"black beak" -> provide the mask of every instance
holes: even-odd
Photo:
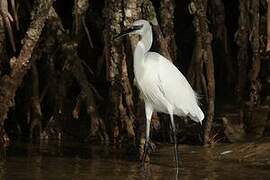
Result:
[[[142,25],[135,25],[137,26],[133,26],[125,30],[119,34],[114,37],[113,40],[115,40],[124,36],[133,32],[142,28],[144,26]]]

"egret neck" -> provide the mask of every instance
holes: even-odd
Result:
[[[152,43],[153,39],[152,35],[152,31],[151,26],[146,32],[145,34],[141,36],[141,40],[137,43],[134,53],[134,69],[135,77],[137,81],[142,77],[144,69],[145,58],[145,54],[150,50]]]

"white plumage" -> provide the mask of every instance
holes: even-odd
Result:
[[[175,157],[177,161],[177,168],[178,166],[178,152],[175,126],[173,118],[173,114],[180,116],[189,116],[193,120],[200,123],[204,119],[204,115],[198,104],[196,94],[184,76],[168,59],[157,53],[153,52],[149,52],[152,44],[152,28],[148,21],[142,20],[138,20],[133,23],[132,27],[125,32],[119,35],[118,37],[128,34],[139,34],[141,38],[136,47],[134,53],[134,72],[137,85],[144,97],[146,117],[147,120],[146,125],[146,136],[145,151],[147,151],[150,138],[150,128],[151,116],[154,111],[166,113],[170,115],[172,127],[174,133],[175,147]],[[143,160],[144,163],[145,156]]]
[[[172,109],[173,114],[180,116],[188,116],[195,121],[198,122],[202,121],[204,119],[204,115],[197,103],[197,98],[195,93],[184,76],[182,74],[171,62],[164,57],[157,53],[153,52],[148,52],[145,54],[144,65],[145,67],[143,71],[144,76],[139,79],[135,79],[138,83],[139,88],[143,94],[145,102],[150,106],[152,106],[153,110],[159,112],[168,113],[168,107],[169,105]]]

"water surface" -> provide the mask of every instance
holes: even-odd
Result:
[[[173,150],[171,145],[160,145],[157,152],[151,155],[151,164],[143,169],[141,168],[139,163],[125,155],[121,151],[109,146],[95,145],[90,145],[79,143],[59,143],[55,142],[39,145],[35,145],[28,143],[21,143],[10,146],[7,151],[7,157],[0,164],[0,180],[35,180],[39,179],[54,180],[70,180],[74,179],[83,180],[89,179],[92,180],[117,180],[122,179],[129,180],[136,179],[140,180],[145,179],[161,180],[166,179],[193,180],[240,180],[269,179],[270,175],[270,169],[244,165],[238,162],[232,161],[227,161],[213,160],[212,156],[217,153],[208,148],[204,148],[197,146],[192,146],[180,145],[182,160],[182,165],[177,174],[173,157]]]

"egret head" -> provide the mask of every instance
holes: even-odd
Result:
[[[136,20],[129,28],[122,32],[118,35],[113,39],[117,39],[123,36],[130,34],[137,34],[142,36],[148,32],[146,31],[151,31],[151,26],[149,22],[145,20]]]

